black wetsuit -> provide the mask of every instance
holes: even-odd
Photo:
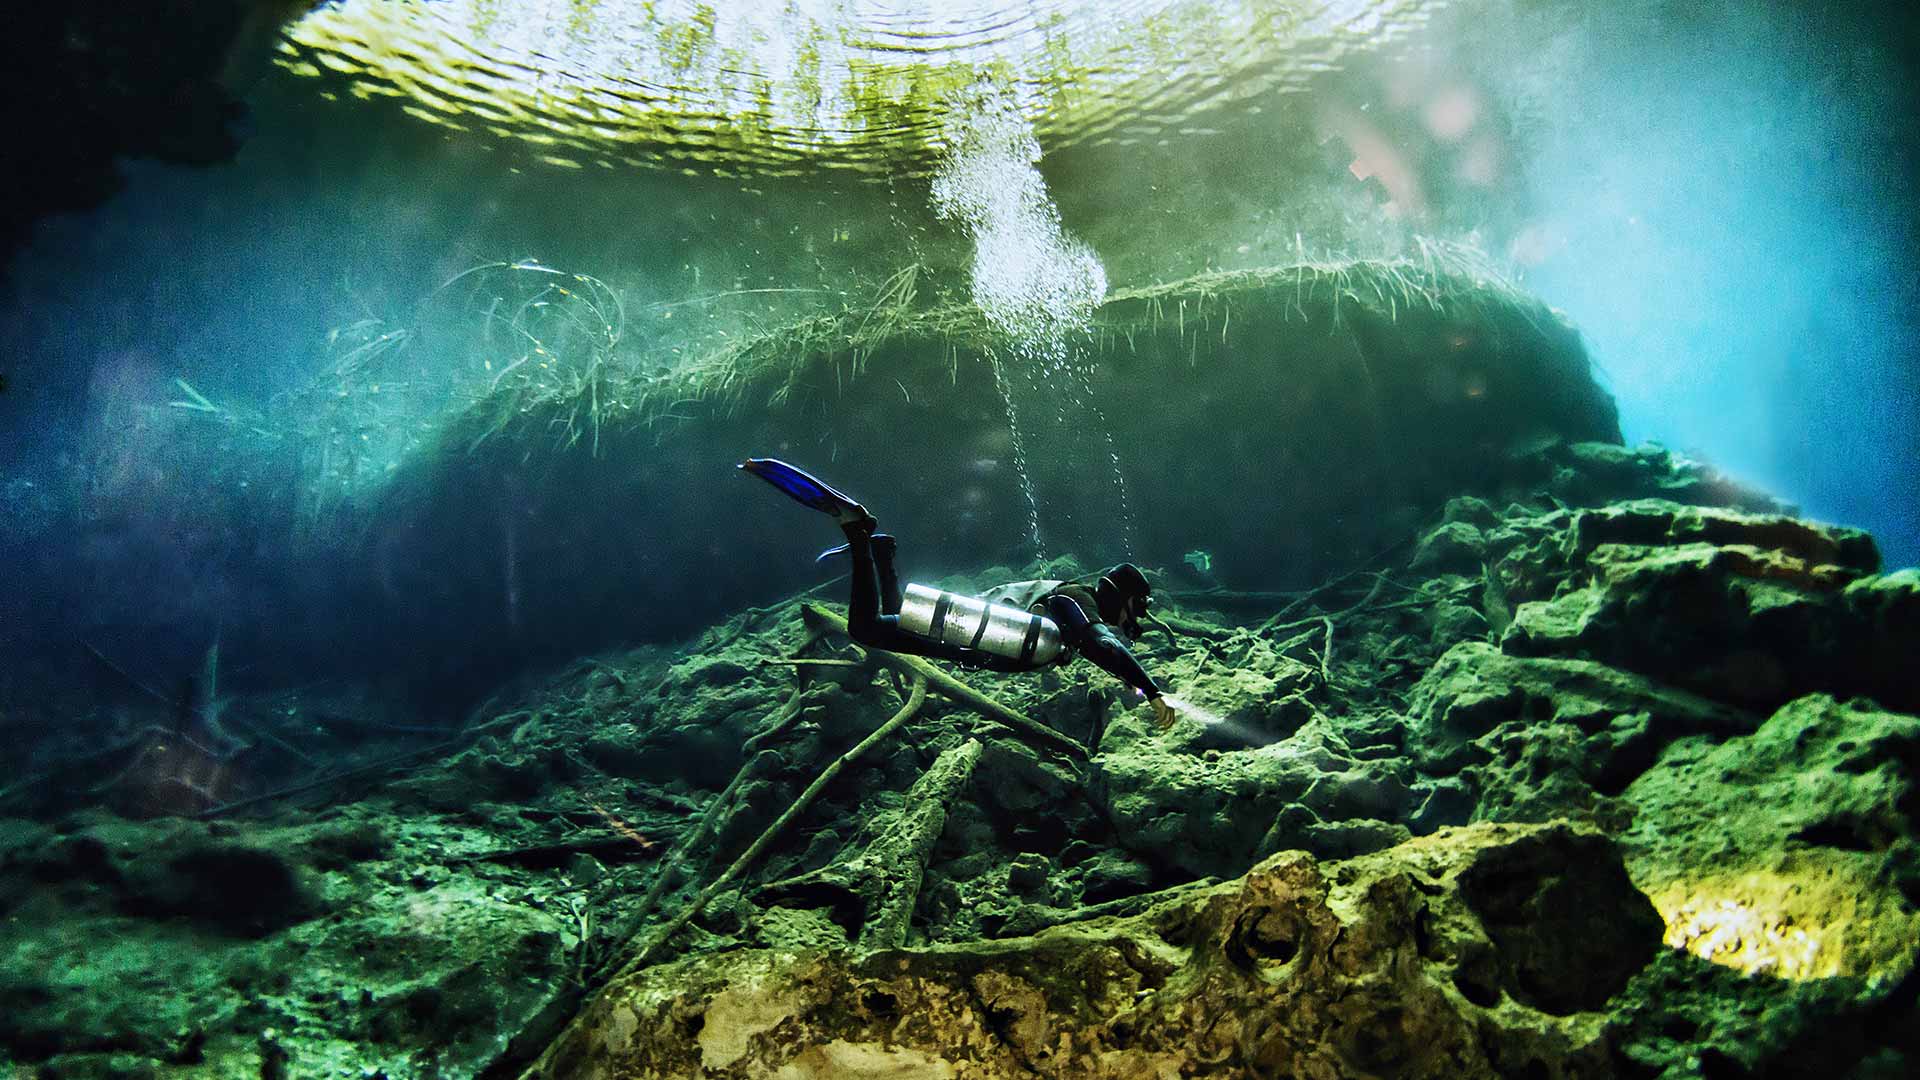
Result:
[[[874,544],[869,531],[847,528],[853,566],[848,620],[850,637],[864,646],[948,660],[971,667],[1004,672],[1030,671],[1046,666],[925,638],[899,627],[902,593],[894,567],[892,543]],[[1065,582],[1033,605],[1057,624],[1068,648],[1051,664],[1067,663],[1076,653],[1149,697],[1159,697],[1160,689],[1132,655],[1121,635],[1099,617],[1091,589]],[[1085,607],[1094,607],[1092,618]]]

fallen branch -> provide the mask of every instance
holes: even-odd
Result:
[[[1028,936],[1048,927],[1106,917],[1136,915],[1160,904],[1175,900],[1186,893],[1204,889],[1216,885],[1220,879],[1207,877],[1154,892],[1135,895],[1073,909],[1064,909],[1041,905],[1027,905],[1016,911],[993,937],[1011,937]]]
[[[684,833],[661,862],[661,866],[647,892],[634,910],[622,918],[615,937],[623,940],[638,931],[652,912],[662,894],[674,884],[682,869],[688,852],[704,843],[713,832],[721,811],[730,804],[735,792],[750,776],[764,768],[767,760],[756,752],[759,744],[774,734],[785,729],[801,711],[802,693],[796,689],[766,730],[747,740],[742,746],[747,757],[727,786],[705,806],[694,828]]]
[[[1413,541],[1414,537],[1410,535],[1371,556],[1355,567],[1334,577],[1301,595],[1255,628],[1255,634],[1263,635],[1276,629],[1285,629],[1277,625],[1300,606],[1362,574],[1370,572],[1375,564]],[[1380,580],[1376,579],[1375,586],[1369,591],[1369,600],[1380,588]]]
[[[787,701],[775,715],[772,722],[763,730],[745,740],[742,745],[743,753],[750,758],[760,746],[786,730],[799,716],[803,707],[803,688],[796,687]],[[735,783],[740,777],[736,776]]]
[[[337,784],[341,782],[384,771],[460,744],[467,736],[463,736],[385,758],[369,764],[212,807],[192,816],[202,820],[224,816],[238,810]]]
[[[763,887],[756,892],[756,900],[797,895],[804,897],[828,891],[856,902],[862,912],[856,947],[864,953],[904,945],[910,918],[918,899],[930,854],[943,829],[953,803],[963,794],[983,749],[979,740],[970,739],[940,755],[907,792],[904,808],[851,858]]]
[[[920,657],[873,648],[868,654],[875,661],[924,680],[932,690],[951,700],[970,708],[996,723],[1033,738],[1076,760],[1086,759],[1086,749],[1081,743],[1016,711],[941,670]],[[802,606],[802,616],[810,623],[843,635],[847,634],[847,623],[842,617],[816,605]]]
[[[720,875],[710,883],[630,961],[620,967],[614,975],[616,979],[643,969],[677,932],[702,911],[715,895],[750,866],[784,828],[803,813],[822,790],[849,764],[883,741],[919,711],[926,699],[927,679],[917,677],[909,701],[871,734],[830,763],[787,809]]]

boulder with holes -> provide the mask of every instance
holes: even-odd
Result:
[[[1298,850],[1275,856],[1234,881],[1183,892],[1138,916],[1058,928],[1027,938],[868,954],[747,950],[662,965],[617,982],[595,999],[529,1074],[535,1077],[853,1076],[1121,1078],[1143,1076],[1454,1077],[1468,1075],[1605,1076],[1615,1058],[1607,1009],[1659,950],[1660,918],[1630,883],[1609,840],[1556,824],[1455,829],[1341,863],[1323,863]]]

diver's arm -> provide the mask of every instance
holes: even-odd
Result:
[[[1108,625],[1091,623],[1077,602],[1069,597],[1054,595],[1047,600],[1048,615],[1062,628],[1063,638],[1077,651],[1096,665],[1153,700],[1160,698],[1161,689],[1133,655],[1122,638]]]

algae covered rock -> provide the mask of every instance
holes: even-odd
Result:
[[[1767,710],[1795,696],[1815,691],[1874,692],[1893,708],[1920,708],[1920,684],[1889,673],[1877,642],[1914,634],[1912,605],[1900,602],[1900,582],[1844,593],[1878,568],[1878,551],[1866,533],[1787,517],[1642,500],[1571,514],[1557,549],[1534,548],[1509,556],[1501,579],[1532,584],[1509,594],[1518,604],[1500,642],[1513,655],[1586,657],[1744,706]],[[1534,561],[1531,571],[1511,565],[1513,560]]]
[[[1480,529],[1465,521],[1454,520],[1444,523],[1422,537],[1417,544],[1410,564],[1412,569],[1431,572],[1468,571],[1477,570],[1485,556],[1487,548],[1486,541]]]
[[[1140,915],[1057,928],[1026,938],[877,953],[740,951],[663,965],[620,980],[596,998],[528,1074],[540,1078],[859,1077],[864,1076],[1113,1078],[1147,1076],[1453,1077],[1471,1075],[1605,1076],[1615,1057],[1604,1008],[1657,949],[1658,919],[1631,886],[1607,840],[1561,826],[1483,826],[1446,832],[1348,862],[1324,864],[1299,851],[1273,857],[1234,881],[1184,892]]]
[[[1911,712],[1920,711],[1920,665],[1913,661],[1920,656],[1920,568],[1910,568],[1859,579],[1846,587],[1841,601],[1857,622],[1852,638],[1853,650],[1843,659],[1860,689],[1882,702]]]
[[[1409,713],[1414,727],[1409,749],[1422,772],[1435,777],[1459,776],[1462,791],[1474,799],[1476,820],[1537,820],[1594,810],[1599,799],[1616,795],[1656,758],[1664,746],[1686,735],[1746,733],[1759,722],[1756,717],[1691,693],[1591,661],[1511,656],[1484,642],[1466,642],[1452,648],[1423,677],[1409,696]]]
[[[1561,505],[1588,507],[1642,498],[1659,499],[1678,504],[1730,508],[1759,513],[1782,513],[1789,508],[1771,496],[1739,484],[1710,466],[1650,443],[1629,447],[1613,442],[1585,441],[1553,441],[1519,448],[1510,456],[1509,468],[1517,483],[1533,485],[1535,490],[1543,490]]]
[[[1282,742],[1228,753],[1210,749],[1195,753],[1164,742],[1142,742],[1104,756],[1091,793],[1111,821],[1117,843],[1142,861],[1190,877],[1231,877],[1265,853],[1299,847],[1331,857],[1388,846],[1408,835],[1397,819],[1412,809],[1413,793],[1392,763],[1359,760],[1322,724],[1308,726]]]
[[[34,1065],[48,1077],[176,1075],[219,1080],[312,1075],[476,1075],[508,1054],[519,1031],[537,1026],[568,1000],[570,920],[472,877],[455,878],[444,870],[446,835],[423,837],[422,826],[393,827],[376,814],[354,813],[311,825],[275,827],[219,822],[70,820],[63,830],[0,829],[24,841],[0,849],[0,875],[32,882],[33,888],[7,891],[0,929],[0,1061]]]
[[[1862,698],[1846,702],[1816,694],[1784,705],[1752,734],[1713,744],[1697,739],[1675,745],[1625,792],[1636,809],[1635,824],[1621,837],[1634,878],[1667,916],[1670,943],[1735,968],[1797,977],[1907,973],[1920,957],[1920,886],[1920,824],[1913,811],[1920,802],[1920,718],[1881,711]]]

